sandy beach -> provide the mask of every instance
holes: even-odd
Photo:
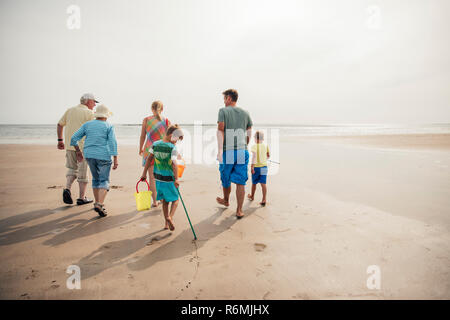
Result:
[[[290,137],[281,139],[279,173],[268,177],[268,205],[264,208],[257,205],[261,196],[259,188],[254,202],[244,202],[245,219],[237,220],[234,214],[235,198],[233,186],[230,209],[219,206],[215,200],[221,191],[218,170],[213,166],[187,165],[181,184],[180,190],[199,239],[194,242],[181,202],[174,219],[176,228],[173,233],[162,229],[164,225],[161,208],[143,212],[136,211],[134,196],[136,182],[142,169],[136,147],[119,146],[119,169],[111,173],[112,188],[106,200],[109,216],[100,220],[90,205],[69,207],[62,202],[62,189],[65,182],[65,153],[50,146],[26,145],[0,145],[0,299],[450,299],[450,135],[407,135],[318,138]],[[66,281],[70,275],[65,272],[71,264],[81,268],[81,289],[68,290]],[[381,289],[369,289],[367,268],[372,265],[380,266]],[[75,183],[71,192],[77,197],[78,187]],[[92,198],[92,190],[89,185],[88,196]]]

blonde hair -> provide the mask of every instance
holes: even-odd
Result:
[[[163,107],[163,103],[160,101],[154,101],[151,106],[152,111],[153,111],[157,119],[160,121],[162,120],[161,116],[161,112]]]

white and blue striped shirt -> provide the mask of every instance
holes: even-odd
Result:
[[[99,120],[92,120],[83,124],[73,135],[71,139],[70,145],[74,146],[85,136],[84,148],[83,150],[84,158],[90,158],[102,160],[111,160],[111,156],[117,156],[117,143],[114,131],[114,127],[108,122]]]

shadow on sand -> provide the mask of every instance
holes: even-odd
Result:
[[[116,215],[110,215],[105,218],[101,218],[94,212],[92,208],[82,211],[65,215],[57,219],[41,223],[36,225],[26,227],[15,226],[32,220],[52,214],[56,212],[69,209],[74,207],[68,206],[51,210],[47,209],[39,210],[21,214],[20,215],[4,219],[0,221],[0,245],[8,245],[51,235],[55,236],[43,242],[44,245],[55,246],[63,244],[73,240],[99,233],[114,228],[126,225],[129,221],[138,215],[140,217],[131,221],[135,222],[149,216],[156,215],[161,213],[161,209],[149,211],[143,214],[135,210],[124,214]],[[89,211],[92,211],[93,215],[91,219],[71,219]]]
[[[83,277],[85,279],[92,277],[110,268],[123,264],[127,264],[130,270],[135,271],[149,268],[156,263],[161,261],[174,259],[190,255],[197,249],[201,248],[206,242],[216,237],[234,225],[238,220],[234,214],[224,219],[218,225],[212,224],[216,219],[221,217],[226,208],[217,208],[217,211],[211,216],[194,225],[198,240],[193,243],[193,235],[190,228],[184,230],[171,241],[163,244],[143,257],[137,259],[129,256],[148,245],[154,245],[149,243],[155,235],[161,232],[168,232],[162,236],[157,236],[153,238],[154,242],[168,238],[172,233],[161,229],[144,236],[132,239],[111,242],[104,244],[99,248],[79,261],[77,265],[80,266]],[[246,208],[244,220],[259,208]]]

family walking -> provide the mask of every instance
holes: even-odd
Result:
[[[73,204],[71,186],[76,179],[79,185],[79,197],[76,202],[78,206],[94,202],[94,209],[102,218],[108,214],[104,203],[109,187],[110,171],[118,168],[118,156],[117,143],[114,128],[107,120],[112,114],[106,106],[100,105],[93,111],[98,102],[92,94],[84,94],[80,100],[80,104],[67,110],[57,124],[58,149],[66,150],[66,185],[63,191],[63,201],[67,204]],[[173,217],[178,205],[179,197],[178,169],[177,162],[181,157],[176,148],[177,142],[183,140],[183,132],[178,125],[172,125],[168,119],[162,116],[164,107],[162,101],[154,101],[151,106],[152,115],[143,119],[139,144],[139,154],[142,158],[143,171],[139,180],[148,180],[152,193],[152,207],[157,207],[162,204],[166,229],[175,230]],[[232,183],[236,185],[236,216],[239,220],[244,216],[243,207],[245,196],[245,188],[248,178],[248,168],[250,156],[247,147],[250,141],[253,123],[248,112],[237,106],[238,94],[236,90],[230,89],[223,92],[225,106],[219,110],[217,135],[219,168],[223,194],[215,200],[220,204],[228,208]],[[263,142],[264,136],[262,132],[257,131],[255,135],[255,145],[251,148],[252,156],[251,166],[252,180],[252,189],[247,199],[254,200],[257,184],[261,184],[263,197],[260,205],[266,205],[266,195],[267,159],[270,155],[268,146]],[[94,201],[86,197],[86,188],[88,183],[87,170],[88,165],[91,172]]]

